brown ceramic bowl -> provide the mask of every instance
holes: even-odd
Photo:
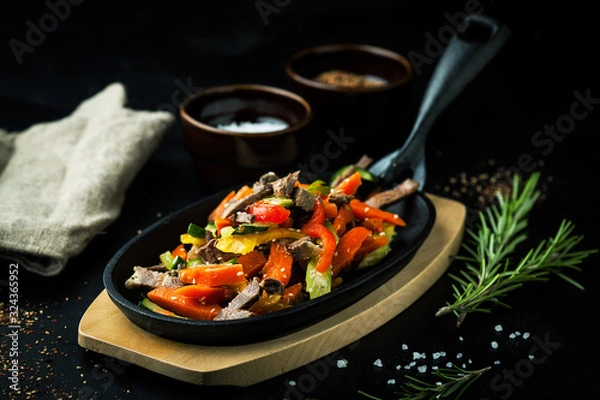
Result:
[[[333,134],[343,133],[347,147],[344,151],[345,158],[352,161],[364,153],[368,153],[374,157],[385,155],[395,147],[400,147],[408,135],[412,119],[410,109],[413,92],[413,69],[408,59],[392,51],[380,47],[358,44],[331,44],[309,48],[292,55],[287,61],[284,68],[291,90],[306,99],[312,105],[315,116],[315,133],[321,140],[323,149],[328,146],[327,142]],[[324,82],[319,78],[322,73],[330,73]],[[371,85],[362,85],[370,81]],[[350,78],[344,75],[353,74]]]
[[[253,84],[236,84],[202,89],[181,104],[180,112],[184,145],[191,154],[201,182],[206,183],[215,188],[224,188],[252,180],[267,172],[285,173],[290,172],[309,146],[312,121],[312,109],[308,102],[298,95],[279,88]],[[275,124],[281,124],[278,128]]]

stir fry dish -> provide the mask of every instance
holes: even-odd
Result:
[[[407,225],[401,216],[385,211],[383,207],[417,191],[419,183],[409,179],[392,189],[364,193],[365,183],[375,178],[357,164],[341,168],[329,182],[319,180],[309,183],[299,182],[299,171],[280,177],[273,173],[266,173],[251,185],[245,185],[227,194],[204,221],[190,221],[187,231],[174,240],[173,246],[158,253],[156,265],[134,266],[132,274],[125,283],[125,288],[140,292],[140,306],[155,312],[173,317],[200,320],[228,320],[262,315],[291,307],[327,294],[343,283],[353,272],[375,267],[390,252],[390,244],[397,230]]]

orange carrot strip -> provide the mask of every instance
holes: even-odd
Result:
[[[340,238],[332,262],[332,277],[336,277],[343,269],[349,266],[352,262],[356,253],[359,249],[364,241],[372,232],[362,226],[358,226],[351,229]]]
[[[260,273],[266,263],[267,259],[263,253],[257,250],[253,250],[245,254],[238,257],[238,262],[242,265],[244,272],[246,278],[249,279]]]
[[[336,216],[333,221],[333,227],[338,235],[338,236],[342,236],[346,231],[348,224],[352,222],[354,218],[354,216],[350,207],[344,204],[339,210]]]
[[[284,287],[288,284],[292,274],[292,268],[293,258],[287,251],[284,245],[276,240],[271,243],[269,256],[263,268],[263,280],[268,279],[277,279],[282,283]]]
[[[390,241],[386,235],[380,235],[369,235],[363,242],[360,248],[356,253],[354,257],[354,261],[358,262],[362,261],[366,255],[375,250],[387,244]]]
[[[161,307],[171,311],[181,316],[187,317],[199,320],[212,320],[220,312],[221,308],[218,304],[202,304],[198,299],[191,297],[181,295],[176,293],[177,288],[173,287],[158,287],[147,293],[149,299]]]
[[[405,222],[399,215],[389,212],[373,207],[369,206],[365,203],[357,199],[352,199],[349,203],[355,217],[360,220],[364,220],[367,218],[381,218],[382,220],[398,226],[406,226]]]
[[[383,231],[383,219],[379,218],[367,218],[361,222],[361,225],[370,230],[374,233],[379,233]]]
[[[182,282],[186,284],[204,284],[210,286],[226,286],[224,285],[237,286],[246,282],[246,280],[243,268],[241,264],[217,264],[213,265],[202,265],[186,268],[179,271],[179,276]]]
[[[222,287],[213,287],[203,284],[192,284],[180,287],[175,290],[175,294],[194,298],[199,300],[203,304],[217,304],[224,300],[232,298],[234,291],[230,288],[224,286]]]
[[[283,302],[290,305],[295,305],[299,303],[301,295],[302,287],[303,286],[302,282],[298,282],[298,283],[288,286],[284,289],[284,293],[281,300]]]
[[[183,260],[187,260],[187,252],[184,245],[182,244],[181,244],[171,251],[171,252],[174,258],[175,257],[180,256]]]
[[[362,179],[359,171],[356,171],[351,175],[341,181],[337,186],[333,188],[333,191],[340,191],[348,195],[354,195],[359,187],[362,183]]]
[[[227,206],[230,201],[232,200],[236,193],[235,191],[231,191],[224,197],[214,210],[210,213],[208,217],[208,221],[213,222],[214,222],[217,217],[222,215],[223,212]]]
[[[334,203],[329,202],[328,198],[324,198],[323,201],[323,207],[325,215],[325,218],[329,219],[333,219],[338,213],[338,208],[336,204]]]
[[[239,200],[247,196],[252,193],[253,193],[253,189],[247,185],[245,185],[240,188],[240,190],[239,188],[233,197],[232,200]]]

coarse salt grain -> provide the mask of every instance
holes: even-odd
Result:
[[[503,328],[501,324],[499,324],[494,327],[494,328],[496,332],[502,332],[503,330]]]
[[[408,346],[406,344],[402,344],[402,350],[408,350]]]
[[[525,339],[528,339],[530,335],[530,334],[529,332],[525,332],[523,335],[524,340]]]
[[[261,122],[260,118],[255,122],[246,121],[238,122],[234,122],[227,124],[221,124],[217,125],[217,129],[224,130],[232,132],[255,133],[270,132],[282,130],[287,128],[290,126],[286,122],[273,118],[268,118],[264,117]]]
[[[388,385],[394,385],[396,383],[395,379],[389,379],[387,382]]]
[[[338,359],[336,364],[338,368],[346,368],[348,364],[348,361],[344,359],[340,359],[339,361]]]
[[[491,343],[491,347],[495,349],[499,348],[498,347],[498,343],[496,341],[492,341]]]
[[[418,371],[421,373],[425,373],[427,369],[427,366],[426,365],[422,365],[418,367]]]
[[[452,362],[447,362],[446,365],[447,368],[451,368],[453,366]]]
[[[456,356],[457,360],[458,359],[462,358],[463,354],[462,353],[458,353]]]
[[[383,366],[382,360],[380,359],[378,359],[372,364],[376,366],[381,367]]]

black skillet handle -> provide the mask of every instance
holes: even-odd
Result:
[[[412,130],[403,147],[392,161],[391,165],[401,165],[424,148],[426,136],[434,122],[442,112],[495,55],[510,35],[510,29],[489,17],[478,15],[470,15],[449,43],[435,69],[425,92]],[[393,168],[388,168],[385,181],[390,181],[394,179],[397,171]]]

